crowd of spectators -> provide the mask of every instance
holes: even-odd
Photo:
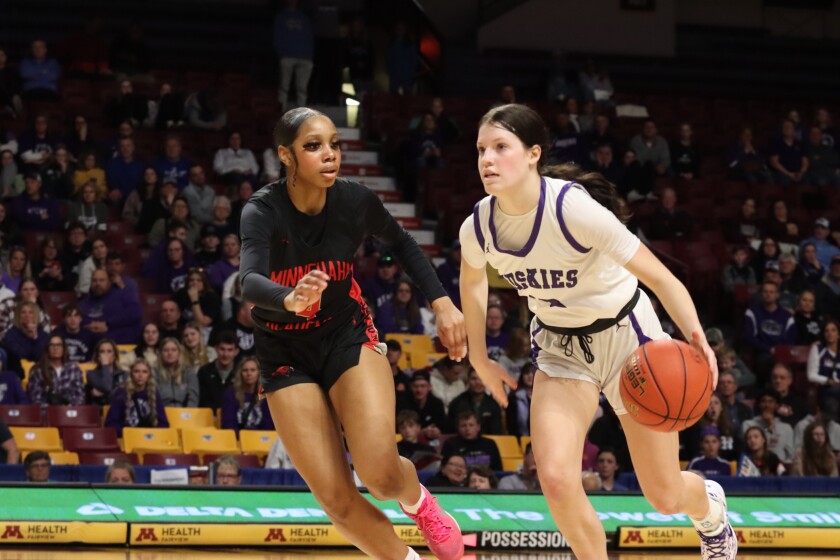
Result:
[[[66,67],[50,56],[46,42],[36,39],[13,80],[6,51],[0,48],[0,117],[31,122],[18,139],[0,120],[0,259],[4,268],[0,285],[0,404],[109,405],[103,424],[121,434],[125,427],[167,427],[166,406],[211,408],[225,430],[273,429],[265,401],[260,402],[251,313],[239,290],[239,217],[244,203],[260,185],[283,175],[270,147],[247,146],[248,137],[230,125],[222,94],[212,87],[184,93],[165,82],[151,98],[134,87],[152,80],[140,27],[134,27],[103,56],[93,23],[79,37],[91,48],[70,57]],[[702,421],[681,435],[681,460],[706,476],[739,476],[836,475],[840,442],[840,324],[840,232],[832,230],[829,214],[806,223],[793,219],[785,198],[746,196],[735,219],[718,225],[733,259],[721,272],[720,290],[733,300],[750,288],[743,316],[707,331],[722,370],[718,388]],[[612,83],[604,70],[590,65],[580,72],[564,68],[549,79],[551,105],[549,159],[553,163],[573,162],[609,178],[629,204],[656,206],[646,219],[628,224],[645,242],[692,240],[699,229],[689,206],[680,203],[681,187],[707,178],[704,162],[719,156],[725,179],[759,185],[835,187],[840,183],[840,162],[830,112],[819,107],[810,128],[788,114],[771,138],[757,138],[748,126],[723,154],[711,154],[695,141],[692,122],[682,122],[666,135],[651,117],[638,124],[639,132],[623,142],[615,129]],[[503,458],[493,436],[530,437],[529,410],[535,373],[530,357],[527,311],[505,289],[490,293],[486,324],[488,354],[520,382],[505,411],[491,398],[470,364],[442,358],[429,367],[400,368],[402,348],[396,338],[387,341],[395,388],[399,452],[421,468],[437,471],[429,485],[539,490],[539,480],[530,446],[524,448],[521,470],[499,479]],[[403,274],[393,256],[368,242],[358,254],[377,263],[370,276],[358,278],[381,335],[436,335],[431,306]],[[310,77],[330,36],[314,29],[310,16],[289,0],[274,21],[274,45],[281,69],[277,103],[284,108],[307,103]],[[413,117],[401,154],[409,176],[448,167],[448,148],[465,140],[465,132],[436,97],[427,110]],[[622,491],[616,475],[634,468],[615,412],[602,402],[582,453],[582,481],[587,490]],[[113,138],[93,138],[87,116],[78,114],[63,135],[46,112],[26,112],[60,100],[62,74],[115,81],[117,86],[96,120],[109,123]],[[406,25],[397,23],[386,55],[392,94],[410,96],[416,80],[417,48]],[[344,61],[358,95],[374,89],[373,50],[363,20],[352,21]],[[436,268],[447,292],[459,303],[460,246],[453,242]],[[201,165],[179,131],[224,135],[211,160]],[[157,158],[138,152],[137,131],[145,127],[166,131]],[[28,480],[49,480],[49,455],[33,452],[25,457]],[[797,373],[779,357],[778,348],[808,345],[807,367]],[[20,457],[11,434],[0,423],[0,462],[17,463]],[[242,480],[238,463],[219,459],[215,475],[220,484]],[[42,301],[45,294],[74,293],[56,321]],[[144,321],[143,294],[167,294],[155,318]],[[135,481],[132,465],[114,463],[106,478],[111,483]],[[272,451],[266,466],[292,466],[280,448]],[[496,103],[516,102],[516,88],[505,84]],[[410,202],[418,185],[401,179],[400,190]],[[125,237],[143,244],[144,262]],[[80,363],[93,363],[83,374]]]

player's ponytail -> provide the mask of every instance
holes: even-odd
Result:
[[[615,214],[620,221],[626,224],[632,215],[627,205],[617,192],[615,185],[607,180],[602,174],[595,172],[587,172],[577,165],[570,163],[565,163],[554,165],[545,166],[540,169],[541,175],[574,182],[584,187],[593,199]]]

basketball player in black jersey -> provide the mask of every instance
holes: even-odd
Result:
[[[373,235],[388,246],[434,307],[440,340],[455,360],[466,356],[465,321],[444,290],[430,264],[412,237],[395,221],[374,193],[362,185],[338,178],[341,156],[338,132],[329,117],[309,108],[298,108],[284,114],[274,131],[274,142],[289,177],[259,189],[244,206],[241,222],[242,245],[240,274],[244,299],[252,303],[257,355],[261,366],[261,382],[276,429],[294,464],[335,526],[346,538],[371,557],[394,560],[416,560],[420,557],[398,539],[388,518],[356,491],[342,438],[343,431],[357,475],[376,499],[397,499],[405,512],[417,523],[434,555],[444,560],[461,558],[464,544],[456,522],[419,483],[413,464],[398,455],[395,438],[395,394],[390,367],[360,290],[353,277],[353,255],[366,236]]]

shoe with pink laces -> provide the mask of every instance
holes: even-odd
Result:
[[[436,500],[424,486],[420,485],[425,498],[416,514],[409,513],[403,509],[404,513],[415,522],[422,533],[429,549],[440,560],[459,560],[464,554],[464,544],[460,529],[454,518],[440,507]]]

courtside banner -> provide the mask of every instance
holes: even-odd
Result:
[[[782,528],[752,527],[739,527],[735,529],[740,548],[747,549],[751,548],[764,549],[776,548],[787,549],[801,548],[810,549],[840,549],[840,528],[806,528],[802,527]],[[655,527],[621,527],[617,535],[617,548],[697,548],[700,544],[699,538],[694,528]]]
[[[228,545],[332,545],[338,537],[325,514],[309,492],[242,488],[237,490],[145,487],[125,488],[98,486],[84,488],[0,487],[0,528],[17,527],[24,536],[23,526],[43,521],[44,526],[61,525],[55,536],[78,542],[99,543],[99,538],[60,537],[62,531],[70,532],[70,522],[95,522],[122,527],[121,542],[133,545],[221,544]],[[565,547],[564,537],[557,531],[542,495],[466,493],[437,495],[441,504],[454,516],[465,534],[468,547],[498,549],[548,549]],[[744,541],[758,547],[774,547],[784,540],[786,546],[822,548],[827,537],[840,543],[827,529],[840,530],[840,497],[745,497],[733,496],[728,499],[730,519]],[[666,515],[655,512],[641,496],[595,495],[589,497],[606,531],[611,534],[625,528],[617,540],[620,546],[684,546],[696,546],[696,536],[686,515]],[[408,543],[422,543],[420,535],[395,502],[380,502],[369,498],[394,523],[397,534]],[[16,539],[18,529],[8,529],[9,537],[0,540],[0,545]],[[49,542],[49,530],[40,530],[43,542]],[[812,534],[802,532],[803,528],[818,530]]]
[[[195,546],[332,546],[350,546],[349,542],[331,525],[325,524],[239,524],[233,525],[214,523],[150,523],[136,522],[131,524],[130,539],[129,544],[133,546],[172,546],[176,545]],[[396,526],[395,530],[399,537],[410,546],[426,546],[423,537],[415,527],[406,527]]]
[[[0,522],[0,544],[58,544],[75,543],[98,544],[125,544],[127,524],[122,522],[88,522],[72,521],[68,522],[24,521]]]

